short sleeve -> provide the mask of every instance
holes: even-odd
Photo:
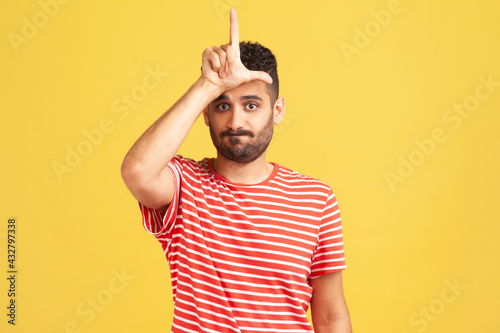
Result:
[[[146,206],[139,202],[139,207],[141,212],[144,229],[154,235],[156,238],[168,236],[174,225],[179,204],[180,183],[182,172],[182,163],[183,159],[181,155],[176,155],[167,165],[172,173],[174,180],[174,195],[172,201],[169,205],[166,210],[154,209]]]
[[[332,192],[328,198],[325,207],[323,211],[318,234],[318,242],[312,259],[311,272],[310,278],[316,278],[322,275],[342,270],[346,268],[344,253],[342,226],[340,213],[337,201],[335,196]]]

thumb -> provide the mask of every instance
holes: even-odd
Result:
[[[262,71],[249,71],[249,81],[258,80],[263,81],[269,84],[272,84],[273,80],[271,76],[267,73]]]

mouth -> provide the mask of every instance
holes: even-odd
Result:
[[[234,132],[235,131],[231,131],[227,130],[229,131],[225,131],[220,134],[221,138],[223,138],[226,136],[231,138],[232,137],[240,137],[247,136],[251,138],[255,137],[253,136],[255,135],[251,132],[247,130],[242,130]]]
[[[246,134],[228,134],[223,136],[232,137],[241,137],[246,136],[250,137],[250,135]]]
[[[242,138],[243,137],[247,135],[236,135],[232,134],[234,135],[226,135],[228,143],[233,146],[238,145],[243,143]]]

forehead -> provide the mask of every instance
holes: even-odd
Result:
[[[252,81],[243,84],[235,88],[226,91],[213,101],[212,103],[222,100],[235,101],[242,100],[255,99],[259,100],[263,102],[267,101],[268,91],[265,83],[261,81]]]

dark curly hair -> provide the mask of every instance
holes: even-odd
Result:
[[[268,73],[272,77],[273,81],[272,85],[268,85],[268,92],[271,102],[271,107],[275,103],[279,95],[279,82],[277,70],[277,60],[271,50],[263,46],[257,42],[243,41],[240,44],[240,57],[243,64],[248,70],[259,71],[263,71]]]

